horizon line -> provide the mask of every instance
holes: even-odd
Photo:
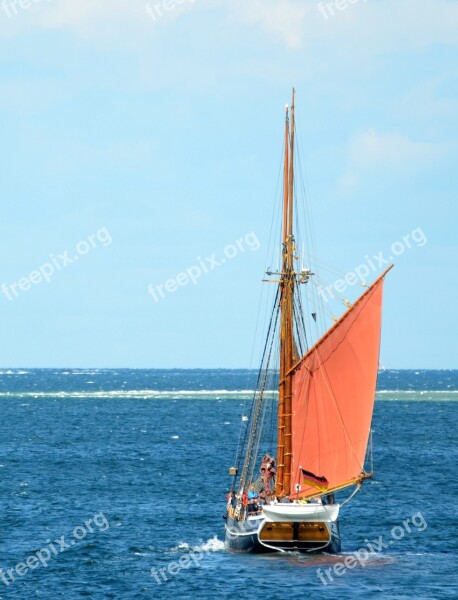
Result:
[[[0,366],[0,370],[23,370],[27,369],[32,370],[68,370],[117,370],[121,369],[126,370],[181,370],[185,371],[200,370],[217,370],[236,371],[238,370],[259,372],[259,368],[249,367],[130,367],[124,366],[112,367],[106,366],[102,367],[90,366],[80,367],[82,366],[64,366],[66,367],[50,366],[43,367],[37,366],[19,366],[15,367],[11,366]],[[394,371],[457,371],[458,367],[449,368],[423,367],[405,367],[399,368],[393,367],[385,368],[379,368],[377,372]]]

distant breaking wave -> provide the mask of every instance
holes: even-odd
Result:
[[[148,400],[152,399],[175,400],[200,399],[217,400],[244,400],[253,397],[255,390],[179,390],[121,390],[103,391],[54,391],[40,392],[36,391],[18,392],[0,392],[0,398],[41,399],[49,398],[60,399],[129,399]],[[441,391],[387,390],[379,390],[376,395],[377,401],[458,401],[458,390]],[[264,397],[271,398],[278,396],[278,391],[265,391]]]
[[[10,370],[0,370],[0,375],[22,375],[29,374],[29,371],[23,370],[14,370],[8,369]]]
[[[0,397],[35,398],[95,398],[108,399],[112,398],[131,399],[184,399],[188,398],[209,399],[237,399],[250,397],[254,395],[254,390],[238,390],[234,391],[226,390],[165,390],[161,391],[155,390],[112,390],[110,391],[67,391],[45,392],[0,392]],[[263,395],[268,396],[278,395],[277,391],[268,391]]]

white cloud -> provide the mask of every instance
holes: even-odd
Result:
[[[97,30],[99,38],[105,38],[107,32],[116,31],[132,37],[132,26],[136,35],[149,38],[155,28],[171,22],[185,12],[210,13],[215,20],[228,18],[234,25],[234,33],[241,35],[240,26],[251,26],[266,33],[269,39],[281,40],[288,48],[295,50],[309,46],[315,42],[329,42],[332,49],[339,55],[354,51],[379,54],[408,49],[418,51],[437,43],[451,45],[458,45],[458,2],[443,0],[371,0],[348,3],[343,11],[334,8],[335,16],[325,19],[319,10],[320,0],[185,0],[175,3],[172,8],[163,10],[164,16],[156,22],[146,13],[146,3],[156,4],[158,0],[42,0],[32,3],[27,10],[17,8],[19,13],[10,18],[0,11],[0,35],[7,37],[31,28],[70,29],[82,37],[88,37],[93,41],[98,37],[93,35]],[[119,43],[119,38],[112,41]]]
[[[20,36],[21,48],[19,52],[29,53],[31,62],[41,58],[27,47],[31,44],[48,53],[44,61],[67,67],[72,73],[72,82],[78,81],[71,69],[85,61],[68,60],[65,51],[52,53],[55,45],[64,46],[75,37],[79,46],[92,52],[94,46],[99,48],[106,59],[112,53],[133,55],[136,59],[129,72],[130,85],[158,87],[179,82],[181,87],[206,87],[240,78],[300,86],[304,79],[323,91],[323,85],[332,93],[333,83],[340,78],[342,106],[345,102],[353,109],[366,101],[360,88],[355,94],[350,77],[358,77],[362,81],[380,71],[380,55],[386,65],[395,69],[396,53],[419,52],[432,45],[458,43],[458,2],[443,0],[360,0],[326,20],[319,11],[319,0],[187,0],[164,12],[164,16],[155,22],[146,12],[146,3],[157,4],[158,0],[41,0],[9,19],[0,10],[0,37]],[[89,64],[88,73],[77,73],[81,81],[117,78],[118,64],[113,60],[115,67],[94,75]],[[409,103],[417,107],[423,93],[421,89],[405,97],[404,106],[398,106],[398,111],[409,111]],[[455,110],[450,100],[437,105],[436,113],[446,106],[449,115]],[[26,34],[38,30],[45,32],[39,40]],[[9,88],[9,97],[19,92]]]
[[[147,5],[158,5],[158,0],[32,0],[28,9],[22,9],[18,5],[16,11],[7,8],[16,0],[3,0],[10,16],[6,16],[6,11],[0,13],[0,36],[10,37],[32,29],[57,30],[71,31],[77,36],[87,41],[105,43],[109,40],[118,45],[124,45],[138,36],[147,41],[157,28],[177,18],[185,12],[192,9],[200,0],[179,0],[165,5],[164,1],[156,19],[147,13]]]
[[[102,27],[106,26],[112,20],[120,17],[131,18],[133,10],[137,8],[134,3],[130,3],[130,7],[122,0],[80,0],[76,2],[73,0],[54,0],[53,4],[49,6],[47,10],[41,12],[38,23],[41,27],[56,29],[71,27],[74,28],[80,28],[85,27],[95,20]]]
[[[402,170],[421,165],[430,161],[434,161],[443,154],[444,148],[435,144],[413,141],[397,133],[389,133],[381,134],[372,128],[354,136],[350,141],[348,149],[348,156],[351,163],[369,167],[381,165],[397,168]]]
[[[450,148],[447,144],[414,141],[398,133],[379,133],[374,127],[353,135],[347,145],[346,169],[339,182],[340,189],[348,191],[356,188],[361,177],[369,174],[386,175],[412,172],[421,169],[434,167],[449,152]]]
[[[417,84],[414,88],[410,89],[399,98],[393,110],[397,118],[401,118],[404,122],[414,120],[421,119],[425,122],[437,124],[439,122],[443,123],[446,129],[451,135],[455,131],[450,129],[449,124],[451,119],[456,120],[458,116],[458,99],[456,93],[458,78],[456,74],[452,71],[446,71],[437,75],[432,79],[425,80]]]
[[[220,0],[221,5],[229,8],[242,23],[257,25],[270,36],[281,38],[286,45],[293,49],[308,47],[314,42],[328,42],[338,56],[356,52],[363,52],[369,55],[389,53],[400,50],[420,51],[434,44],[458,45],[458,37],[456,33],[458,27],[458,3],[446,0],[366,0],[345,3],[343,11],[338,9],[334,0],[332,3],[334,15],[326,18],[320,8],[329,4],[329,0],[322,2],[318,0]]]
[[[298,2],[294,0],[248,0],[240,2],[239,0],[232,0],[231,9],[239,21],[245,24],[258,26],[270,35],[282,41],[290,48],[300,48],[303,44],[306,27],[306,16],[309,15],[316,18],[315,7],[311,3],[303,2]],[[222,4],[227,4],[227,2],[222,2]]]

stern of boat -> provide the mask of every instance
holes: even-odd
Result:
[[[325,551],[331,553],[336,553],[340,551],[340,538],[338,522],[329,523],[321,522],[273,522],[265,521],[258,534],[261,545],[269,549],[278,551],[321,552]]]

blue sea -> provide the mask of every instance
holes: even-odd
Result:
[[[30,599],[35,598],[95,599],[212,598],[325,598],[436,599],[457,597],[457,487],[456,466],[458,371],[381,371],[373,423],[375,477],[341,511],[342,552],[338,555],[301,555],[294,553],[259,555],[230,554],[223,549],[225,498],[230,483],[227,471],[234,461],[244,402],[255,386],[256,372],[244,370],[194,370],[0,369],[0,598]]]

